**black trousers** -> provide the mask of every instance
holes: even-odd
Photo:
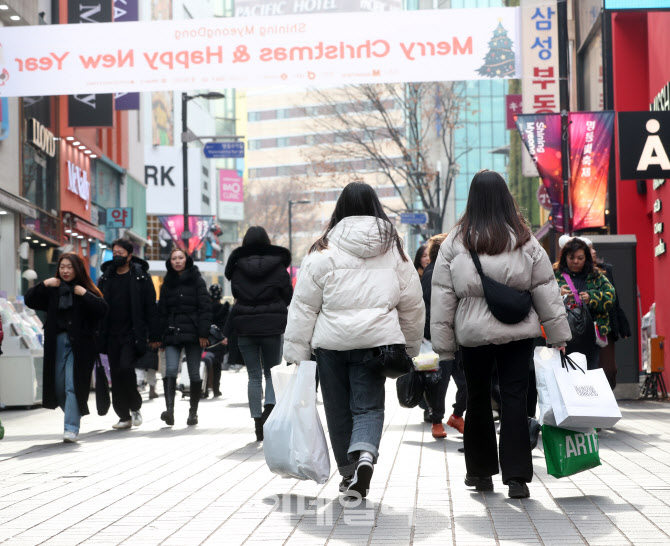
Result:
[[[142,405],[142,398],[137,389],[137,380],[135,370],[136,359],[133,339],[128,336],[110,336],[108,350],[108,355],[112,385],[111,390],[113,408],[121,421],[127,421],[131,419],[130,411],[139,411]]]
[[[473,348],[461,347],[467,384],[467,412],[465,418],[464,447],[467,475],[474,477],[487,477],[499,473],[499,460],[491,404],[491,378],[497,363],[501,399],[500,466],[505,485],[512,478],[526,483],[532,481],[533,471],[527,413],[527,395],[529,376],[528,364],[533,351],[533,339],[528,339],[501,345],[487,345]]]
[[[465,377],[461,358],[456,360],[440,361],[439,365],[441,369],[441,377],[439,382],[434,384],[425,385],[424,389],[424,400],[430,410],[431,419],[433,424],[442,422],[445,416],[446,410],[445,400],[450,380],[452,376],[457,387],[456,398],[453,408],[453,414],[458,417],[462,417],[466,409],[467,394]]]

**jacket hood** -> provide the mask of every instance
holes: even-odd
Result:
[[[194,266],[194,262],[191,256],[187,256],[185,271],[189,269]],[[176,273],[173,267],[172,267],[170,258],[168,258],[165,262],[167,271]]]
[[[149,264],[144,260],[140,258],[133,255],[130,264],[132,269],[133,266],[141,268],[142,271],[147,272],[149,269]],[[101,269],[103,273],[111,273],[113,270],[112,264],[112,260],[108,260],[102,264]]]
[[[174,286],[181,283],[185,284],[189,284],[197,282],[197,280],[201,278],[201,275],[198,267],[194,265],[193,259],[189,255],[186,262],[186,266],[181,276],[173,268],[169,259],[166,260],[166,264],[167,272],[165,276],[165,283],[170,286]]]
[[[288,249],[279,246],[271,245],[254,245],[240,246],[232,252],[226,265],[225,271],[225,275],[228,280],[231,279],[235,268],[239,267],[244,274],[252,278],[263,278],[280,265],[289,268],[291,261],[291,255]]]
[[[328,233],[328,240],[340,248],[348,253],[363,259],[370,258],[383,254],[382,238],[381,235],[384,231],[392,232],[393,226],[387,221],[370,216],[351,216],[343,219]]]

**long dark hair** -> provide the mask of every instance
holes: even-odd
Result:
[[[99,297],[104,297],[98,288],[93,282],[89,275],[84,261],[79,255],[73,252],[72,252],[62,254],[59,258],[56,271],[56,278],[64,282],[60,275],[59,266],[63,260],[68,260],[72,265],[75,273],[74,284],[80,285],[88,291]]]
[[[422,268],[421,264],[421,260],[425,251],[428,245],[424,244],[423,243],[418,249],[415,255],[414,262],[414,266],[417,271],[418,271]]]
[[[395,228],[386,215],[375,191],[370,185],[361,181],[356,181],[348,184],[343,190],[337,201],[336,205],[330,220],[322,235],[312,246],[309,252],[321,251],[328,248],[328,234],[342,219],[352,216],[371,216],[381,220],[377,222],[382,244],[382,252],[386,253],[395,245],[403,261],[409,261],[403,249],[402,241]]]
[[[577,237],[574,237],[565,244],[561,251],[560,257],[558,262],[555,266],[560,272],[569,271],[567,260],[568,256],[573,254],[579,250],[583,250],[585,255],[585,260],[584,267],[582,271],[588,274],[595,272],[599,272],[593,261],[589,246],[582,240]]]
[[[466,249],[490,255],[497,255],[509,250],[513,235],[515,242],[515,249],[520,247],[530,240],[531,233],[503,177],[497,172],[483,169],[474,176],[471,185],[465,212],[457,224],[461,229],[462,240]]]
[[[255,245],[270,245],[271,243],[270,239],[265,229],[261,226],[253,226],[249,227],[244,237],[242,242],[242,246]]]

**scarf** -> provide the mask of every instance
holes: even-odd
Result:
[[[58,289],[59,300],[58,307],[59,310],[68,310],[72,308],[73,304],[73,285],[62,281]]]

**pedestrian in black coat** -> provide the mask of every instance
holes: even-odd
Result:
[[[103,272],[98,285],[109,307],[109,312],[103,322],[101,333],[101,352],[108,354],[112,384],[112,404],[120,420],[112,427],[116,429],[126,429],[142,424],[141,408],[143,399],[137,389],[137,379],[135,370],[138,359],[146,353],[149,343],[154,350],[160,345],[160,332],[155,289],[151,277],[148,273],[149,266],[147,262],[133,255],[133,245],[128,240],[118,239],[111,244],[113,259],[104,263],[101,268]]]
[[[208,337],[212,319],[211,304],[206,284],[193,260],[184,250],[174,249],[166,263],[167,272],[162,286],[158,305],[166,359],[166,374],[164,380],[166,411],[161,414],[161,419],[171,426],[174,424],[174,399],[176,388],[176,379],[179,369],[181,350],[185,350],[190,382],[190,407],[187,425],[197,425],[197,409],[202,390],[202,382],[199,372],[202,350],[208,346]]]
[[[213,396],[217,397],[221,396],[220,385],[223,359],[227,350],[227,345],[222,342],[208,348],[205,357],[205,362],[207,363],[209,375],[212,379],[212,384]],[[212,325],[217,327],[219,331],[223,332],[229,314],[230,306],[229,302],[221,303],[222,291],[221,286],[215,283],[209,287],[209,292],[212,308]],[[208,388],[205,384],[203,397],[208,398]]]
[[[225,275],[231,282],[232,292],[236,302],[231,314],[232,325],[238,336],[238,345],[249,375],[248,393],[251,417],[254,418],[257,440],[262,440],[262,426],[275,405],[275,399],[270,370],[281,361],[281,337],[285,331],[289,306],[293,291],[288,269],[291,262],[290,252],[285,248],[272,245],[266,230],[258,225],[247,230],[241,246],[233,251],[226,265]],[[265,375],[265,396],[263,409],[263,396],[262,379]]]
[[[46,312],[47,317],[44,327],[43,394],[42,406],[51,410],[61,406],[65,415],[64,442],[77,442],[81,416],[89,414],[88,399],[93,368],[98,355],[99,327],[108,307],[100,292],[89,276],[83,259],[74,253],[65,253],[59,259],[56,276],[39,283],[25,293],[25,304],[32,309]]]

